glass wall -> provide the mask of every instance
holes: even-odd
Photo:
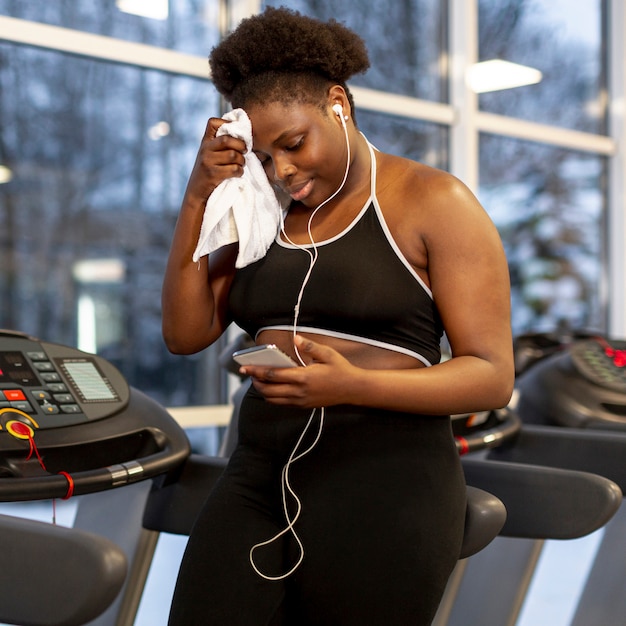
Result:
[[[357,110],[359,127],[373,145],[380,150],[405,156],[425,163],[433,167],[448,169],[448,153],[449,133],[448,128],[442,125],[424,122],[412,119],[406,119],[365,110]]]
[[[510,266],[513,295],[513,324],[515,332],[550,331],[557,329],[606,329],[606,304],[603,300],[603,282],[606,260],[606,159],[601,155],[489,134],[481,136],[479,144],[480,197],[495,221],[504,241]],[[542,77],[540,83],[479,94],[480,110],[509,117],[513,129],[517,118],[599,135],[607,131],[606,45],[602,28],[606,7],[600,0],[584,0],[576,4],[576,11],[567,10],[566,3],[552,0],[480,0],[479,5],[479,60],[501,59],[540,70]]]
[[[208,356],[172,357],[165,348],[160,331],[160,290],[167,252],[185,185],[208,116],[217,113],[220,104],[209,82],[197,79],[0,43],[0,162],[12,172],[12,180],[0,186],[0,303],[0,326],[99,353],[118,366],[133,384],[166,405],[223,403],[223,376]]]
[[[123,0],[44,0],[0,0],[0,14],[80,31],[171,49],[207,57],[209,49],[219,40],[220,4],[218,0]]]
[[[513,320],[514,333],[593,328],[602,329],[605,324],[600,292],[603,263],[603,219],[605,204],[603,193],[605,168],[605,161],[603,157],[506,138],[483,135],[480,144],[481,197],[503,239],[511,273]]]
[[[160,15],[148,17],[121,11],[123,0],[0,0],[0,164],[11,180],[0,186],[0,326],[98,352],[116,364],[132,383],[168,406],[227,402],[225,375],[217,363],[221,344],[193,357],[174,357],[164,348],[160,331],[160,287],[167,250],[185,184],[208,116],[221,114],[221,103],[209,81],[183,69],[176,73],[138,67],[132,55],[117,63],[106,61],[106,49],[95,59],[88,54],[68,55],[57,50],[53,39],[35,48],[12,42],[12,25],[1,24],[3,15],[20,19],[20,25],[43,24],[155,46],[151,50],[179,50],[203,60],[219,37],[219,0],[170,0]],[[606,327],[605,277],[609,269],[605,228],[611,208],[607,203],[609,151],[596,151],[594,139],[606,137],[608,97],[606,52],[610,47],[604,32],[608,11],[605,0],[580,0],[574,7],[565,0],[477,0],[475,4],[453,0],[407,0],[391,3],[337,3],[330,0],[283,0],[264,4],[287,5],[306,14],[337,19],[362,34],[370,51],[371,69],[351,84],[367,95],[357,99],[359,125],[374,146],[445,169],[452,168],[450,155],[460,150],[455,129],[479,138],[466,163],[478,169],[476,193],[500,230],[508,255],[513,287],[513,322],[516,333],[566,326],[602,329]],[[478,94],[475,110],[467,117],[450,97],[449,58],[503,59],[540,69],[543,79],[537,84]],[[475,43],[452,40],[452,22],[472,5],[477,27]],[[575,145],[558,134],[576,131]],[[158,0],[147,4],[156,11]]]
[[[372,66],[364,76],[355,76],[353,84],[380,90],[441,102],[447,101],[447,2],[439,0],[404,0],[392,2],[378,2],[352,3],[333,0],[271,0],[263,2],[264,6],[286,6],[305,14],[327,19],[334,19],[358,33],[367,44]]]
[[[565,0],[479,0],[479,61],[499,59],[537,69],[542,73],[542,80],[538,84],[480,94],[479,105],[483,111],[599,134],[606,132],[606,66],[603,34],[604,4],[601,0],[578,0],[575,5]]]

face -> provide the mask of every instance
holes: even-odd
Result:
[[[293,103],[288,105],[278,102],[251,107],[247,111],[253,127],[253,150],[262,163],[270,181],[288,193],[292,199],[310,208],[314,208],[326,199],[339,187],[346,167],[346,141],[343,129],[336,115],[325,115],[321,109],[313,105]]]

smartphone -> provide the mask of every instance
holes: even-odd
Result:
[[[275,345],[273,344],[265,344],[246,349],[240,350],[233,353],[233,358],[239,365],[250,365],[272,367],[297,367],[297,363]]]

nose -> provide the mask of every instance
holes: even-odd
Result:
[[[279,182],[286,182],[295,174],[296,168],[285,154],[281,155],[275,155],[273,159],[274,179]]]

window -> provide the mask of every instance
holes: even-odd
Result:
[[[511,275],[514,334],[562,329],[602,329],[605,323],[602,299],[604,197],[602,192],[605,169],[605,158],[506,138],[484,135],[480,144],[481,198],[503,238]]]
[[[23,331],[45,339],[97,352],[118,366],[131,383],[166,405],[225,403],[223,375],[210,352],[187,358],[170,356],[162,341],[160,327],[160,290],[168,248],[185,185],[208,117],[219,110],[218,99],[210,82],[2,43],[0,53],[0,161],[14,173],[11,181],[0,186],[0,302],[0,326]]]
[[[386,115],[359,109],[357,105],[357,120],[360,128],[369,140],[377,149],[420,161],[434,167],[448,169],[448,141],[449,133],[447,127],[440,125]]]
[[[532,67],[541,71],[543,79],[537,84],[482,93],[478,97],[480,111],[505,117],[494,119],[477,113],[481,130],[479,157],[480,199],[494,218],[504,242],[511,272],[513,332],[550,331],[560,328],[606,330],[607,312],[605,297],[607,194],[608,162],[604,153],[595,151],[591,143],[607,129],[606,46],[602,45],[606,4],[600,0],[583,0],[573,10],[570,4],[552,0],[480,0],[478,4],[480,61],[499,59]],[[578,150],[570,145],[568,131],[574,131]]]
[[[353,84],[389,92],[445,103],[448,97],[447,82],[447,2],[438,0],[405,0],[393,2],[342,3],[331,0],[270,0],[262,4],[274,6],[287,6],[302,13],[325,19],[334,19],[355,31],[365,40],[369,52],[371,67],[365,75],[354,77]]]
[[[500,229],[510,260],[514,299],[513,322],[517,332],[566,324],[605,327],[607,184],[612,149],[595,149],[607,126],[606,0],[580,0],[575,9],[561,0],[476,0],[476,4],[422,0],[358,5],[321,0],[265,1],[324,18],[332,17],[359,32],[369,46],[372,68],[353,80],[359,125],[374,146],[445,169],[459,166],[449,156],[459,154],[458,129],[481,136],[476,150],[467,152],[467,165],[478,164],[477,194]],[[136,66],[132,54],[117,64],[82,56],[42,50],[11,43],[12,32],[0,33],[0,164],[11,169],[13,180],[0,186],[0,298],[0,325],[29,332],[48,340],[80,345],[112,360],[132,382],[166,405],[226,402],[225,374],[217,364],[218,346],[193,357],[171,357],[163,347],[160,331],[160,287],[167,249],[185,185],[207,117],[220,113],[220,102],[209,81],[199,78],[197,68],[175,74]],[[207,54],[219,37],[217,0],[182,0],[170,3],[165,20],[120,12],[117,0],[71,1],[0,0],[0,14],[71,29],[192,53],[205,65]],[[448,24],[469,6],[476,10],[479,60],[498,58],[537,67],[544,77],[537,85],[479,94],[478,109],[468,116],[460,115],[448,94]],[[557,134],[580,130],[573,143]],[[455,54],[473,56],[454,41]]]
[[[565,0],[480,0],[479,5],[479,61],[501,59],[537,69],[542,72],[542,80],[538,84],[480,94],[480,108],[485,111],[593,133],[606,133],[606,94],[602,23],[603,17],[601,0],[579,0],[574,6]]]
[[[66,28],[175,50],[207,57],[210,49],[219,40],[219,2],[212,0],[177,0],[173,2],[165,0],[51,0],[0,0],[0,14]]]

